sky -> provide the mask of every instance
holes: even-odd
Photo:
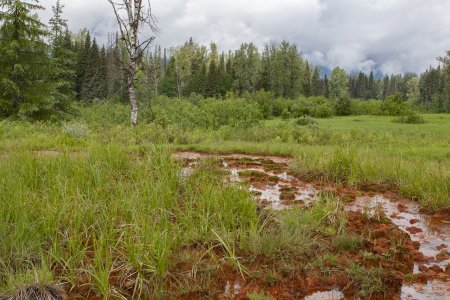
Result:
[[[372,70],[386,74],[395,74],[409,72],[423,73],[430,65],[437,66],[436,58],[445,54],[450,48],[450,0],[151,0],[152,12],[157,17],[160,30],[155,42],[164,47],[179,46],[191,37],[198,43],[207,45],[212,41],[216,42],[222,51],[236,50],[242,42],[252,42],[261,48],[265,43],[287,41],[297,45],[304,55],[311,63],[330,69],[339,66],[350,72],[362,71],[367,73]],[[69,20],[69,29],[75,32],[83,28],[88,28],[101,42],[105,42],[109,32],[115,32],[117,28],[112,10],[107,0],[65,0],[64,17]],[[40,4],[48,8],[42,15],[43,22],[51,15],[51,7],[57,0],[41,0]]]

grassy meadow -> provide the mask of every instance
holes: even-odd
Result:
[[[450,208],[450,114],[424,114],[425,124],[401,124],[392,122],[394,116],[354,116],[311,119],[308,125],[299,124],[296,118],[258,120],[245,126],[236,125],[227,119],[223,125],[206,127],[188,125],[200,117],[194,113],[191,120],[170,121],[171,111],[166,112],[166,119],[153,116],[154,122],[143,122],[135,128],[128,126],[128,105],[118,103],[98,104],[80,107],[78,116],[64,123],[32,123],[10,120],[0,121],[0,292],[13,297],[28,291],[24,287],[49,287],[83,298],[99,299],[216,298],[223,294],[224,278],[244,278],[257,280],[268,287],[308,272],[317,272],[321,275],[342,274],[358,290],[357,294],[364,298],[386,295],[393,275],[379,266],[389,264],[396,256],[371,256],[370,263],[366,260],[337,264],[342,253],[351,253],[357,257],[369,257],[362,241],[370,239],[370,232],[356,232],[347,228],[348,221],[340,199],[328,194],[321,195],[321,200],[310,209],[281,212],[260,211],[246,188],[226,184],[215,160],[209,160],[199,165],[190,177],[182,177],[181,164],[171,156],[177,150],[271,154],[293,157],[290,170],[301,177],[350,187],[394,190],[402,196],[416,200],[428,211]],[[395,242],[395,253],[400,253],[405,241],[400,237]],[[256,290],[249,294],[253,299],[264,298],[264,293]]]

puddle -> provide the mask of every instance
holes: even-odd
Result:
[[[345,298],[344,293],[337,289],[334,289],[330,291],[317,292],[304,298],[306,300],[340,300]]]
[[[249,183],[249,190],[253,193],[262,206],[277,210],[287,209],[294,206],[308,206],[318,199],[319,192],[311,185],[301,181],[290,175],[285,171],[290,159],[270,156],[259,157],[261,156],[229,154],[230,155],[213,155],[191,152],[178,152],[175,157],[181,160],[187,161],[188,165],[181,170],[181,175],[185,177],[190,175],[198,161],[203,158],[214,157],[220,159],[225,170],[229,171],[228,181],[232,183]]]
[[[430,216],[419,213],[419,206],[415,203],[404,201],[393,201],[381,196],[363,197],[358,198],[345,209],[361,211],[367,210],[369,214],[381,209],[388,218],[399,228],[403,231],[409,234],[412,240],[420,243],[419,251],[425,256],[424,262],[415,262],[414,273],[419,273],[422,266],[430,267],[435,265],[439,266],[443,271],[450,262],[450,255],[446,255],[446,251],[450,251],[450,225]]]
[[[401,293],[401,300],[414,300],[418,299],[441,300],[446,300],[450,299],[450,284],[448,283],[437,281],[430,281],[426,284],[417,284],[409,286],[403,286]]]
[[[406,201],[393,201],[382,196],[376,196],[374,197],[361,197],[346,207],[347,210],[356,211],[364,211],[369,214],[375,214],[379,209],[400,229],[409,234],[412,240],[420,243],[419,251],[423,254],[423,257],[418,257],[414,264],[414,274],[425,273],[430,272],[430,267],[434,273],[437,267],[444,271],[450,263],[450,256],[447,251],[450,251],[450,225],[446,222],[420,213],[418,204]],[[426,284],[415,284],[402,287],[401,299],[450,299],[450,282],[448,278],[447,281],[441,281],[431,280]]]
[[[450,226],[448,219],[444,220],[420,213],[418,204],[408,201],[391,200],[381,195],[371,197],[360,197],[346,205],[346,211],[361,211],[371,215],[382,212],[401,230],[409,234],[412,240],[420,244],[419,251],[422,255],[415,256],[414,274],[423,273],[427,274],[434,273],[441,275],[440,280],[431,280],[426,284],[415,284],[402,287],[401,299],[450,299],[450,279],[444,273],[450,262]],[[190,161],[188,165],[183,172],[184,176],[189,176],[199,159],[206,157],[215,157],[221,160],[224,168],[229,171],[228,181],[235,183],[248,183],[250,191],[254,193],[257,200],[262,206],[271,208],[275,210],[282,210],[297,206],[302,207],[310,205],[318,199],[320,191],[311,185],[292,176],[286,171],[289,163],[289,159],[279,157],[243,155],[212,155],[190,152],[182,152],[175,155],[178,159]],[[344,299],[343,294],[338,289],[326,292],[319,292],[307,297],[306,299]],[[227,289],[236,290],[230,282]]]
[[[231,296],[235,296],[239,294],[241,290],[241,285],[236,281],[227,281],[226,283],[225,290],[225,294]]]

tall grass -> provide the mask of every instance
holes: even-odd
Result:
[[[257,229],[259,220],[252,200],[247,192],[238,187],[228,186],[209,167],[201,168],[190,178],[186,179],[181,176],[180,168],[172,159],[170,153],[155,148],[142,157],[132,156],[120,145],[110,144],[103,146],[92,146],[81,156],[74,156],[69,153],[55,156],[40,156],[26,150],[8,154],[8,158],[0,161],[0,291],[4,292],[14,287],[19,287],[37,283],[68,282],[73,288],[88,287],[104,299],[121,295],[127,297],[150,297],[164,293],[162,284],[170,275],[174,255],[184,247],[200,244],[206,247],[214,247],[219,243],[213,232],[221,233],[222,242],[233,247],[242,234]],[[37,276],[23,276],[33,271]]]
[[[373,149],[348,145],[333,149],[313,149],[298,149],[295,158],[295,163],[292,168],[298,174],[302,176],[308,176],[331,182],[362,188],[372,185],[374,189],[395,189],[405,196],[417,200],[425,207],[431,210],[437,210],[450,207],[450,173],[438,162],[423,160],[412,161],[401,156],[387,156]]]

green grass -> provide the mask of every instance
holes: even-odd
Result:
[[[292,168],[298,175],[310,178],[333,182],[359,188],[375,185],[392,186],[401,195],[418,201],[428,210],[438,210],[450,207],[450,114],[431,115],[424,115],[427,124],[400,124],[391,122],[393,117],[367,116],[356,116],[321,119],[317,128],[313,127],[308,133],[311,137],[307,141],[298,143],[288,142],[277,142],[255,143],[243,141],[204,142],[199,144],[178,146],[180,149],[219,152],[264,153],[278,155],[288,155],[293,157],[295,162]],[[274,120],[265,121],[266,131],[275,130],[287,124],[293,127],[294,121]]]
[[[134,275],[136,292],[141,292],[138,278],[143,278],[155,295],[160,287],[157,283],[165,280],[172,266],[173,255],[183,247],[198,244],[206,247],[235,248],[235,243],[241,236],[259,228],[259,221],[253,201],[247,192],[237,188],[229,187],[211,173],[211,167],[200,169],[188,181],[181,178],[179,168],[171,158],[170,154],[160,149],[155,149],[142,157],[131,157],[122,146],[113,144],[105,146],[93,146],[85,151],[83,158],[65,154],[54,157],[39,156],[28,151],[7,154],[9,158],[0,160],[0,237],[0,290],[37,283],[34,278],[55,278],[67,280],[73,286],[87,284],[104,298],[112,297],[116,291],[111,286],[111,278],[119,269]],[[21,276],[33,270],[40,276]],[[55,277],[44,276],[50,269]],[[85,278],[89,279],[87,283],[79,282]]]
[[[321,262],[324,257],[336,257],[336,253],[358,251],[361,245],[360,236],[348,236],[345,231],[346,221],[341,202],[329,195],[322,195],[322,200],[310,209],[276,213],[258,212],[249,191],[226,184],[216,160],[208,160],[200,164],[188,178],[181,176],[180,165],[172,159],[172,151],[179,149],[219,152],[263,153],[293,157],[291,171],[305,178],[361,188],[388,186],[404,196],[416,200],[431,211],[450,207],[450,115],[424,115],[426,124],[400,124],[392,122],[392,117],[351,116],[319,120],[312,126],[295,126],[295,120],[270,120],[249,128],[224,127],[218,130],[195,129],[187,130],[177,127],[162,127],[156,124],[142,124],[134,129],[123,123],[95,119],[96,112],[85,108],[77,119],[63,124],[31,123],[0,121],[0,292],[31,291],[64,283],[75,291],[85,288],[101,298],[131,297],[138,298],[172,298],[194,291],[213,297],[217,296],[217,285],[214,281],[227,266],[243,277],[256,275],[248,268],[257,256],[271,262],[275,269],[260,278],[282,277],[283,267],[293,273],[305,271],[309,262]],[[354,265],[347,268],[346,273],[367,296],[385,291],[379,270]],[[188,270],[179,270],[179,266],[189,266]]]
[[[259,215],[249,191],[225,183],[215,160],[206,160],[198,166],[189,178],[182,177],[179,164],[172,159],[171,153],[162,148],[155,147],[143,155],[135,155],[122,145],[114,144],[100,145],[92,143],[79,156],[66,152],[56,155],[43,155],[27,150],[20,150],[0,160],[0,293],[23,294],[36,288],[45,291],[61,284],[69,290],[87,289],[93,295],[106,299],[122,297],[133,298],[163,298],[179,296],[183,291],[208,291],[212,297],[215,292],[211,278],[224,266],[228,266],[244,277],[251,274],[246,265],[258,255],[273,261],[283,260],[287,264],[297,263],[329,250],[323,243],[329,237],[341,231],[346,221],[340,202],[327,195],[310,210],[294,210],[284,213]],[[178,270],[178,263],[188,266],[196,275]],[[174,282],[179,282],[182,286],[170,287]]]

